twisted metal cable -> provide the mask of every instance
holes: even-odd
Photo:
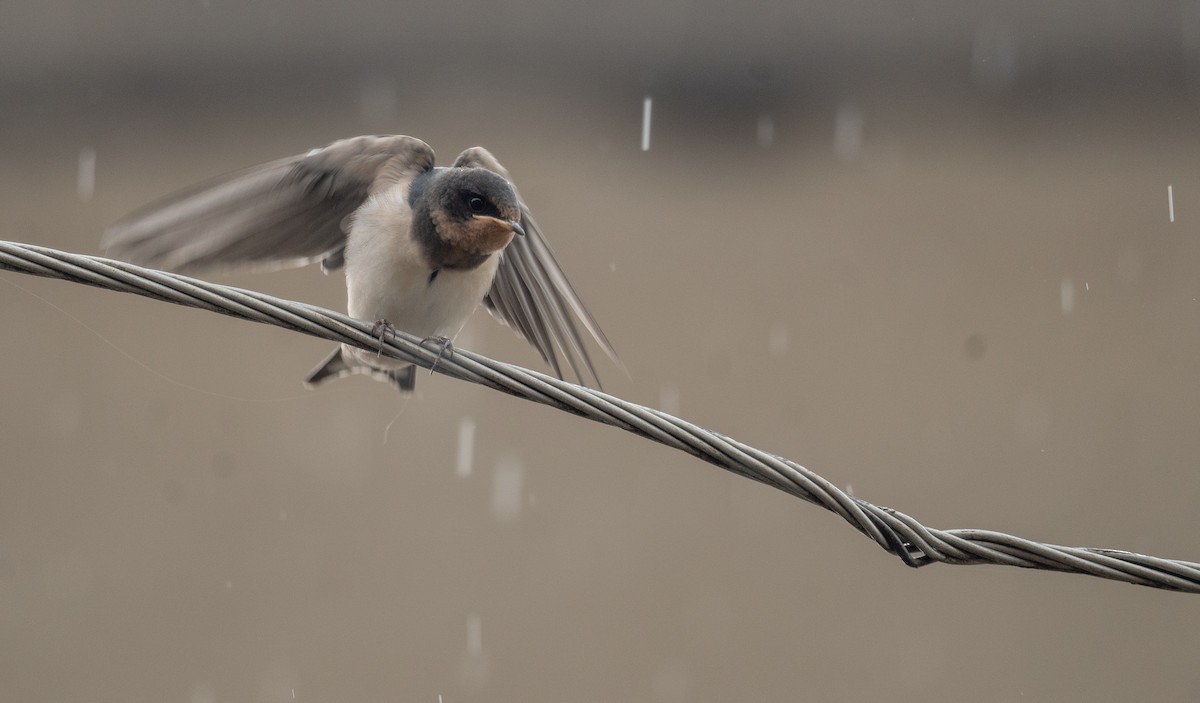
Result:
[[[436,363],[435,371],[631,432],[689,454],[741,476],[758,481],[831,511],[913,568],[936,562],[951,564],[997,564],[1084,574],[1168,590],[1200,593],[1200,564],[1108,549],[1071,547],[1039,543],[998,532],[973,529],[936,530],[902,513],[853,497],[801,465],[692,424],[661,411],[459,349],[439,359],[438,349],[423,345],[417,337],[398,331],[383,342],[371,335],[371,324],[319,307],[112,260],[0,240],[0,269],[81,283],[282,327],[339,343],[345,343],[428,368]]]

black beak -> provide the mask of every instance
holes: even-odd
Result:
[[[516,235],[521,236],[525,236],[526,233],[520,223],[516,221],[510,221],[509,223]]]

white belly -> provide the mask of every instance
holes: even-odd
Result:
[[[385,320],[395,328],[423,338],[437,336],[453,339],[490,288],[498,263],[498,256],[490,257],[478,267],[469,271],[441,270],[431,282],[432,269],[409,234],[410,212],[405,204],[385,196],[363,206],[356,215],[345,252],[345,270],[348,294],[348,315],[367,321]],[[354,358],[375,367],[403,365],[368,353],[343,347]]]
[[[453,339],[482,300],[491,284],[498,261],[493,256],[475,269],[468,271],[441,270],[431,283],[432,270],[425,266],[382,259],[373,262],[365,271],[354,267],[347,260],[348,314],[363,320],[386,320],[396,328],[420,337],[443,336]]]

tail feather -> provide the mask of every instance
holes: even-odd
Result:
[[[391,383],[403,394],[407,395],[413,392],[415,385],[416,367],[411,365],[399,369],[383,370],[360,365],[353,365],[347,361],[342,352],[343,347],[339,346],[312,371],[305,380],[306,387],[312,389],[328,381],[357,373],[365,374],[376,380]]]
[[[353,370],[346,362],[339,345],[335,350],[320,363],[305,379],[305,385],[309,388],[314,388],[330,380],[343,377],[352,374]]]
[[[388,380],[403,394],[408,394],[412,393],[415,387],[415,380],[417,367],[411,365],[402,369],[392,370],[387,373]]]

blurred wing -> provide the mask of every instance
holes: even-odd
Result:
[[[580,323],[615,364],[623,368],[611,344],[566,277],[525,203],[521,201],[523,237],[515,237],[502,253],[493,285],[483,301],[494,315],[514,329],[533,345],[559,378],[563,376],[558,359],[560,352],[581,383],[586,383],[583,368],[599,384],[598,377],[576,322]],[[499,174],[511,183],[511,176],[490,153],[480,146],[463,151],[453,166],[485,168]]]
[[[171,270],[222,269],[274,269],[304,265],[329,257],[336,268],[346,238],[342,222],[372,193],[410,178],[433,167],[434,156],[430,147],[418,139],[404,136],[364,136],[336,142],[324,148],[267,163],[205,183],[150,205],[124,218],[107,231],[102,242],[111,255],[149,266]]]

